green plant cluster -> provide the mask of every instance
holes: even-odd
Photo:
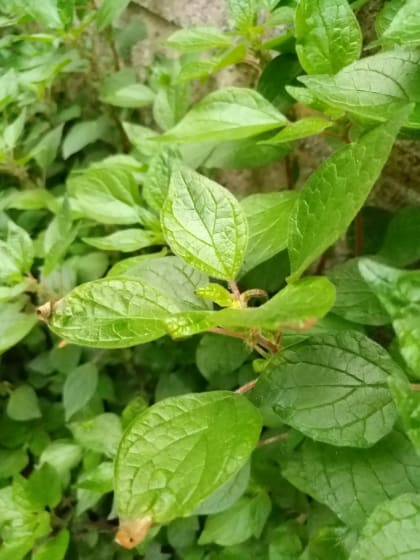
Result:
[[[420,13],[418,0],[388,0],[376,18],[376,39],[365,46],[357,16],[367,0],[227,0],[230,19],[225,29],[200,27],[178,30],[166,42],[173,56],[160,56],[139,75],[131,63],[131,47],[146,37],[145,28],[125,0],[0,0],[0,515],[0,560],[258,560],[417,560],[420,553],[420,207],[409,206],[392,213],[365,204],[399,137],[417,139],[420,128]],[[285,160],[289,184],[273,184],[273,192],[250,194],[240,200],[215,180],[218,170],[256,168]],[[297,141],[311,136],[329,145],[331,154],[298,189]],[[257,78],[251,87],[226,86],[198,96],[196,85],[231,65],[249,65]],[[336,242],[348,248],[338,259]]]

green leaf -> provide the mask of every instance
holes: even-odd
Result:
[[[40,457],[40,465],[47,464],[51,465],[58,473],[61,479],[62,479],[68,476],[69,471],[78,465],[82,458],[82,450],[80,446],[72,442],[56,440],[47,446],[43,451]]]
[[[266,144],[273,144],[290,142],[315,135],[322,133],[327,128],[333,125],[332,122],[320,117],[307,117],[289,124],[276,135],[268,139],[260,142]]]
[[[376,18],[375,23],[375,28],[377,36],[380,37],[384,33],[391,23],[393,19],[398,12],[401,7],[405,4],[406,0],[389,0],[382,8]]]
[[[23,275],[27,274],[30,270],[34,257],[34,252],[31,238],[25,230],[17,225],[4,214],[0,214],[0,260],[1,264],[0,275],[0,282],[8,284],[17,283],[22,280]]]
[[[57,0],[43,0],[39,1],[29,0],[24,0],[22,6],[26,13],[26,15],[30,15],[35,20],[39,23],[48,28],[57,29],[61,29],[63,25],[59,12],[57,4]]]
[[[346,67],[334,76],[306,76],[299,78],[314,96],[319,100],[354,115],[376,120],[383,121],[391,118],[397,110],[411,101],[420,103],[420,51],[412,49],[396,48],[395,49],[364,58]],[[420,127],[417,108],[404,124],[410,127]]]
[[[83,241],[89,245],[105,251],[111,251],[132,252],[155,245],[162,245],[162,239],[160,235],[154,232],[140,229],[135,229],[131,228],[118,231],[103,237],[84,237]]]
[[[165,131],[175,126],[188,110],[190,102],[190,89],[189,84],[181,83],[175,83],[171,84],[162,84],[155,97],[153,108],[153,116],[155,121],[161,129]]]
[[[27,159],[33,159],[44,172],[51,166],[55,159],[61,142],[64,124],[62,124],[46,133],[30,152]]]
[[[228,47],[232,45],[232,37],[224,33],[216,27],[190,27],[186,29],[181,29],[172,34],[166,41],[166,45],[183,52],[191,52],[200,51],[208,49]]]
[[[364,259],[359,262],[360,273],[379,299],[391,318],[394,329],[398,337],[401,352],[403,357],[412,370],[411,372],[416,378],[420,378],[420,349],[419,338],[420,334],[419,297],[420,271],[401,271],[370,259]]]
[[[96,18],[97,26],[99,31],[103,31],[107,27],[117,20],[121,14],[126,8],[130,2],[130,0],[103,0],[103,1],[97,13]]]
[[[271,359],[252,394],[253,402],[265,407],[271,406],[283,421],[313,439],[338,446],[369,447],[390,432],[395,422],[397,414],[387,382],[390,376],[399,376],[403,373],[385,350],[365,336],[354,331],[330,335],[318,335],[285,350]]]
[[[296,487],[316,500],[326,505],[348,526],[358,529],[362,528],[367,518],[378,504],[407,492],[418,492],[420,488],[420,460],[407,437],[402,433],[394,431],[370,449],[362,449],[338,448],[306,440],[287,461],[281,473]]]
[[[241,31],[246,31],[256,24],[257,14],[259,6],[258,0],[227,0],[227,4],[229,9],[231,20],[236,28]]]
[[[40,546],[36,548],[32,555],[31,560],[63,560],[66,554],[70,538],[70,532],[66,529],[62,529],[61,531],[51,538],[43,542]]]
[[[63,388],[63,404],[65,412],[66,422],[78,411],[82,409],[90,400],[94,396],[98,382],[98,372],[95,365],[87,363],[73,370],[66,378]]]
[[[152,104],[155,96],[153,91],[150,88],[143,84],[138,83],[134,83],[120,88],[106,91],[106,93],[102,93],[100,98],[103,102],[117,107],[128,108],[140,108]]]
[[[261,420],[258,412],[243,396],[228,392],[218,391],[169,398],[156,404],[137,417],[130,425],[123,437],[117,455],[115,475],[115,492],[121,522],[141,520],[150,515],[154,523],[167,523],[173,519],[192,513],[195,507],[233,476],[245,462],[255,446],[261,427]]]
[[[287,247],[288,239],[288,231],[289,217],[297,198],[297,192],[284,191],[286,192],[276,192],[264,194],[254,194],[247,197],[241,201],[241,205],[247,217],[249,228],[249,237],[247,249],[241,271],[241,276],[261,263],[269,259]]]
[[[0,479],[7,479],[16,475],[22,471],[27,465],[29,461],[27,453],[22,449],[8,449],[0,448]]]
[[[120,418],[115,413],[105,413],[83,422],[74,422],[69,425],[75,440],[83,447],[88,450],[94,451],[98,453],[102,453],[109,457],[114,457],[117,451],[117,448],[122,436],[122,431]]]
[[[347,0],[299,0],[295,14],[296,51],[301,65],[308,74],[335,74],[344,67],[355,61],[360,57],[362,44],[362,34],[357,19]]]
[[[420,45],[420,14],[417,0],[407,0],[398,11],[383,34],[383,38],[399,44],[414,45]]]
[[[67,182],[67,189],[71,196],[75,198],[80,209],[86,217],[104,224],[132,224],[140,221],[139,207],[141,203],[138,187],[132,174],[120,167],[105,167],[101,168],[93,168],[74,173],[70,177]]]
[[[202,502],[198,506],[193,512],[197,515],[206,515],[219,513],[231,508],[245,492],[248,486],[250,477],[250,464],[248,461],[239,471],[207,498]]]
[[[163,293],[139,279],[112,277],[80,285],[53,306],[52,315],[49,319],[49,326],[58,335],[69,342],[82,345],[106,348],[121,348],[143,343],[159,338],[165,334],[165,330],[163,321],[169,314],[178,312],[179,308],[170,298],[165,297]]]
[[[9,399],[6,410],[9,417],[17,421],[26,421],[42,417],[37,396],[33,388],[28,385],[21,385],[14,390]]]
[[[201,374],[209,381],[217,381],[212,385],[217,386],[222,384],[223,377],[228,375],[239,368],[246,360],[251,353],[250,348],[246,346],[243,340],[223,336],[216,334],[210,333],[204,335],[200,340],[196,352],[196,364]]]
[[[420,235],[420,207],[408,207],[403,209],[394,215],[389,224],[384,241],[379,253],[383,257],[395,266],[400,267],[404,267],[413,263],[420,259],[420,244],[417,242]]]
[[[66,196],[61,207],[54,218],[50,223],[45,231],[43,247],[45,256],[43,272],[44,275],[49,275],[63,259],[69,248],[75,239],[79,229],[73,223],[70,205]]]
[[[207,330],[213,326],[243,328],[261,328],[276,332],[280,327],[293,328],[299,328],[303,326],[309,321],[322,317],[332,308],[335,297],[335,290],[333,286],[326,278],[318,277],[307,277],[299,282],[287,286],[279,292],[266,303],[257,308],[237,309],[224,309],[220,311],[196,312],[183,313],[172,316],[165,320],[169,333],[173,338],[188,336]]]
[[[229,307],[233,304],[232,294],[225,288],[219,284],[215,283],[210,283],[196,289],[196,294],[202,298],[207,299],[211,301],[216,303],[221,307]]]
[[[274,57],[263,69],[257,85],[257,90],[280,111],[285,112],[295,102],[286,90],[286,86],[295,82],[296,78],[303,73],[302,69],[295,55],[296,54],[287,53]]]
[[[406,379],[401,379],[393,378],[389,383],[396,406],[400,415],[405,432],[410,439],[418,454],[420,450],[420,424],[419,420],[420,416],[420,395],[416,387],[413,388]]]
[[[75,123],[67,134],[62,144],[62,154],[64,159],[68,159],[71,156],[80,151],[90,144],[100,140],[108,139],[110,134],[110,121],[105,115],[95,120]]]
[[[32,473],[25,486],[25,493],[31,503],[38,507],[43,508],[47,506],[54,509],[59,503],[61,501],[62,491],[60,478],[58,472],[49,463],[45,463]]]
[[[247,47],[243,44],[238,44],[240,45],[233,46],[208,59],[204,60],[189,62],[187,64],[183,65],[177,79],[180,82],[186,82],[194,80],[206,78],[228,66],[239,63],[241,61],[246,57],[247,51]]]
[[[203,531],[200,536],[198,543],[202,545],[211,543],[215,543],[221,546],[230,546],[241,543],[247,540],[251,537],[260,538],[263,529],[271,510],[271,502],[266,492],[262,491],[253,497],[243,497],[234,505],[229,509],[225,511],[207,518]]]
[[[400,112],[388,123],[379,126],[363,135],[359,140],[341,149],[323,163],[310,177],[306,183],[291,214],[289,238],[289,253],[291,265],[292,278],[298,278],[305,269],[344,233],[359,210],[379,176],[387,160],[398,132],[407,115],[407,108]],[[338,207],[341,211],[333,221],[330,217],[336,213]],[[354,182],[354,177],[358,177],[357,183]]]
[[[259,134],[263,132],[284,126],[287,122],[286,118],[258,93],[250,89],[244,88],[228,87],[211,93],[193,107],[177,125],[158,139],[162,141],[175,142],[225,141],[242,139]]]
[[[167,198],[162,209],[161,217],[163,233],[173,252],[201,271],[217,278],[233,280],[241,267],[248,240],[248,227],[245,216],[238,202],[230,192],[211,180],[185,167],[178,166],[173,169]]]
[[[334,267],[327,272],[327,276],[336,288],[336,300],[332,312],[350,321],[367,325],[381,325],[388,324],[391,319],[378,298],[366,282],[361,275],[359,268],[360,259],[352,259],[344,263]]]
[[[27,114],[25,109],[23,109],[17,118],[3,130],[3,141],[8,151],[13,151],[17,143],[23,132],[25,124]]]
[[[77,486],[88,490],[102,494],[108,493],[113,490],[113,463],[108,461],[99,464],[98,466],[91,470],[82,474],[78,481]]]
[[[416,560],[420,546],[420,534],[418,528],[420,524],[420,497],[416,494],[405,494],[378,506],[369,519],[362,532],[359,540],[352,552],[349,560],[402,560]]]
[[[186,311],[194,309],[208,309],[212,306],[205,302],[199,297],[195,293],[197,289],[207,284],[208,280],[207,276],[191,267],[181,259],[173,256],[149,259],[134,258],[131,267],[129,259],[126,266],[123,260],[119,263],[109,272],[109,276],[117,275],[138,278],[153,288],[162,292],[166,297],[171,298],[178,308]]]

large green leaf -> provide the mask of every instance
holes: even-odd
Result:
[[[334,76],[305,76],[300,78],[314,96],[323,102],[335,107],[356,115],[382,121],[391,118],[395,111],[410,102],[420,103],[420,54],[418,50],[403,48],[396,48],[360,60],[346,67]],[[417,110],[408,119],[407,126],[420,127],[420,118]]]
[[[406,108],[386,124],[379,126],[363,135],[359,140],[341,149],[323,163],[310,177],[306,183],[291,214],[289,236],[289,250],[292,278],[299,277],[305,269],[344,233],[360,209],[379,176],[386,162],[397,134],[407,115]]]
[[[171,313],[179,312],[178,306],[160,291],[139,279],[118,277],[111,277],[80,285],[58,302],[45,310],[44,315],[53,331],[65,340],[81,345],[108,348],[122,348],[142,343],[159,338],[165,334],[163,320]]]
[[[362,43],[362,34],[357,20],[347,0],[300,0],[297,6],[295,18],[295,30],[297,42],[296,49],[300,63],[308,74],[334,74],[360,57]]]
[[[211,93],[193,107],[190,111],[178,124],[158,139],[162,141],[175,142],[227,141],[243,139],[270,130],[284,126],[287,120],[279,111],[257,92],[246,88],[228,87]]]
[[[306,440],[287,461],[282,473],[292,484],[318,501],[328,506],[348,526],[360,529],[365,523],[367,518],[379,503],[407,492],[420,492],[420,460],[410,442],[404,434],[394,431],[370,449],[338,448]]]
[[[336,288],[336,300],[332,312],[350,321],[367,325],[381,325],[390,323],[390,318],[380,301],[361,275],[359,268],[360,259],[352,259],[344,263],[338,265],[327,271],[327,276]]]
[[[194,267],[209,275],[226,280],[233,280],[241,267],[248,240],[248,224],[240,205],[231,193],[213,181],[185,167],[178,166],[173,170],[168,195],[161,212],[162,229],[167,241],[174,253],[181,257]]]
[[[335,290],[333,286],[326,278],[318,277],[307,277],[299,282],[287,286],[266,303],[257,308],[235,309],[225,309],[214,312],[193,312],[177,314],[166,319],[166,324],[169,332],[174,338],[187,336],[201,332],[215,326],[242,328],[261,328],[276,332],[280,327],[287,328],[299,328],[309,322],[322,317],[332,308],[335,297]]]
[[[106,224],[132,224],[140,221],[139,206],[141,202],[137,185],[131,173],[120,167],[90,168],[81,172],[73,173],[68,180],[67,187],[70,194],[76,201],[80,209],[87,218]]]
[[[276,192],[264,194],[256,194],[248,196],[241,201],[242,207],[245,212],[249,226],[249,237],[247,249],[241,271],[241,276],[261,263],[269,259],[287,247],[288,237],[288,229],[289,217],[296,200],[297,192],[286,191],[284,192]]]
[[[420,14],[419,5],[417,0],[407,0],[398,11],[383,34],[383,38],[398,44],[416,45],[420,45]]]
[[[118,451],[115,470],[115,490],[119,515],[122,525],[149,517],[157,524],[167,523],[173,519],[192,513],[196,506],[233,476],[245,462],[255,446],[261,427],[261,420],[258,411],[242,396],[228,392],[218,391],[199,394],[191,394],[167,399],[156,404],[137,417],[125,432]]]
[[[363,277],[379,299],[391,318],[394,329],[397,334],[402,355],[416,377],[420,379],[420,301],[419,297],[420,271],[409,271],[399,270],[373,260],[364,259],[358,264]]]
[[[195,269],[178,257],[172,256],[157,258],[145,258],[139,257],[120,262],[109,272],[109,276],[123,276],[139,278],[155,288],[161,291],[173,300],[179,308],[186,311],[196,309],[210,309],[212,305],[196,295],[196,290],[204,286],[208,283],[208,277],[204,274]]]
[[[420,544],[420,496],[416,494],[405,494],[378,506],[369,519],[362,532],[359,541],[350,556],[350,560],[417,560],[419,556]]]
[[[388,377],[402,375],[400,368],[391,358],[385,350],[365,336],[353,330],[339,334],[314,336],[299,344],[289,348],[272,358],[252,393],[253,402],[265,407],[272,407],[283,421],[311,438],[337,446],[369,447],[390,432],[395,422],[397,414],[388,385]]]

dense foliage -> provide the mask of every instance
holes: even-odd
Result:
[[[367,0],[228,0],[229,28],[200,27],[179,30],[167,39],[168,57],[159,56],[139,73],[131,63],[131,47],[146,37],[144,26],[124,0],[0,0],[0,354],[0,560],[129,559],[164,560],[370,560],[418,558],[420,547],[420,269],[420,209],[408,206],[393,213],[365,204],[387,161],[398,136],[416,140],[420,126],[420,12],[417,0],[388,0],[376,18],[376,39],[364,47],[357,14]],[[288,184],[273,184],[273,191],[238,198],[214,180],[220,169],[256,168],[285,160]],[[301,187],[296,145],[311,135],[329,146],[330,153]],[[210,77],[231,65],[250,66],[257,79],[248,87],[216,87]]]

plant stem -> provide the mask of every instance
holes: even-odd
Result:
[[[243,394],[253,389],[255,386],[257,382],[257,379],[255,379],[238,388],[234,393]]]
[[[287,440],[288,436],[288,433],[283,433],[264,439],[260,440],[258,444],[257,443],[257,447],[261,447],[275,443],[281,442]]]
[[[247,337],[245,334],[232,331],[225,329],[221,327],[213,327],[208,329],[208,332],[210,332],[223,335],[241,339],[246,341]]]

